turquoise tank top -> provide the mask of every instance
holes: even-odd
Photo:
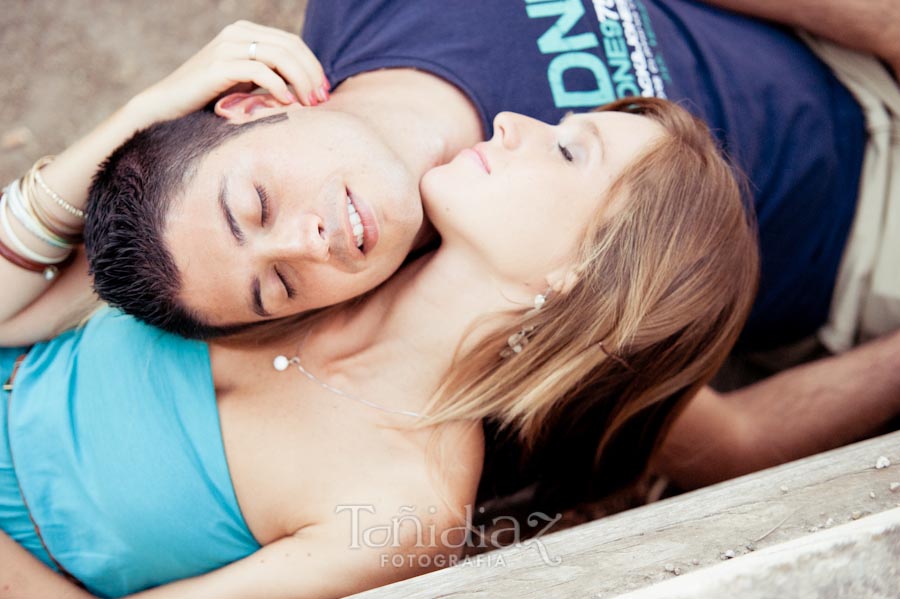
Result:
[[[0,436],[0,526],[47,565],[54,560],[96,595],[119,596],[180,579],[206,573],[247,556],[260,548],[242,517],[232,485],[224,451],[207,345],[161,332],[115,310],[105,309],[90,319],[85,326],[33,347],[18,371],[11,394],[4,392]],[[7,379],[16,350],[0,351],[3,381]]]

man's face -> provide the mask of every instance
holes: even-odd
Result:
[[[417,182],[396,154],[359,118],[321,107],[288,110],[288,120],[255,128],[229,140],[200,160],[181,197],[174,198],[166,223],[164,239],[182,278],[180,301],[214,327],[282,317],[344,301],[368,291],[387,279],[403,262],[423,221]]]

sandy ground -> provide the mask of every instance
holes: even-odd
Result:
[[[0,36],[3,58],[0,64],[0,76],[4,82],[0,94],[0,180],[3,185],[22,173],[41,155],[58,153],[141,90],[165,76],[215,36],[224,26],[240,18],[293,31],[300,31],[306,0],[4,0],[0,12]]]

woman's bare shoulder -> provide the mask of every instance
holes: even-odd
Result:
[[[343,495],[372,499],[371,504],[378,504],[397,515],[416,513],[439,526],[458,524],[461,514],[474,503],[482,468],[484,452],[484,437],[480,421],[444,424],[438,431],[424,431],[428,437],[418,438],[416,443],[390,443],[379,449],[358,457],[358,475],[347,481]]]

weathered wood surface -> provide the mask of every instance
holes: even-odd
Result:
[[[743,599],[770,599],[788,596],[792,599],[897,599],[900,595],[900,507],[772,546],[765,549],[616,597],[616,599],[720,599],[724,597],[739,597]]]
[[[665,566],[689,572],[722,562],[722,555],[730,550],[739,556],[761,549],[808,535],[815,531],[886,511],[900,505],[900,491],[890,492],[890,482],[900,482],[900,431],[773,468],[541,537],[539,543],[489,552],[462,564],[353,596],[358,599],[461,598],[608,598],[675,577]],[[875,465],[881,455],[890,459],[892,466],[876,470]]]

